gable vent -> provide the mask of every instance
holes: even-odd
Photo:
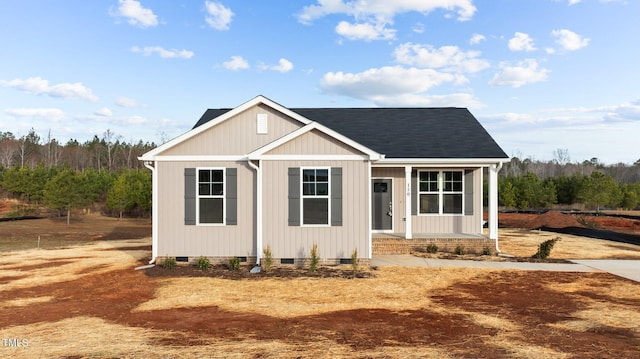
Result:
[[[257,134],[268,134],[268,119],[267,114],[257,114]]]

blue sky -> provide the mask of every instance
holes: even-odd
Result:
[[[9,131],[20,137],[33,128],[44,138],[50,130],[52,137],[64,142],[71,138],[84,141],[109,130],[127,141],[163,141],[189,130],[207,108],[232,108],[260,94],[288,107],[468,107],[510,156],[552,159],[554,150],[566,148],[573,162],[596,157],[608,164],[640,160],[640,35],[640,1],[608,0],[361,0],[250,1],[52,0],[5,0],[0,3],[0,131]]]

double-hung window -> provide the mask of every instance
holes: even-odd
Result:
[[[225,169],[216,169],[202,168],[197,170],[197,212],[198,224],[224,224],[225,212]]]
[[[419,214],[463,214],[463,198],[464,194],[463,175],[463,171],[420,171],[418,176],[419,204]]]
[[[302,203],[302,225],[329,225],[330,221],[330,180],[330,168],[303,168],[301,177],[302,193],[301,199]]]

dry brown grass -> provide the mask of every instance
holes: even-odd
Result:
[[[269,278],[257,280],[232,280],[216,278],[178,278],[149,280],[149,285],[156,285],[155,297],[133,309],[132,313],[149,313],[154,310],[216,306],[224,311],[257,314],[286,319],[345,310],[370,309],[385,309],[404,316],[408,310],[425,310],[442,316],[459,318],[468,325],[489,329],[492,334],[466,338],[458,342],[410,345],[388,341],[378,347],[358,348],[346,342],[333,341],[336,332],[319,332],[309,341],[261,340],[252,335],[240,332],[233,338],[227,339],[204,333],[198,334],[195,342],[182,342],[175,338],[184,338],[190,334],[147,326],[131,326],[94,317],[74,316],[58,321],[18,325],[0,324],[0,338],[28,338],[28,348],[0,348],[1,357],[34,358],[92,357],[97,358],[124,357],[136,358],[157,357],[226,357],[235,358],[258,357],[307,357],[330,358],[364,357],[409,358],[450,358],[469,355],[465,350],[470,345],[484,345],[502,350],[505,356],[523,358],[568,358],[576,355],[529,339],[521,333],[533,330],[528,322],[514,319],[513,312],[500,306],[486,306],[481,311],[449,304],[435,299],[439,294],[465,283],[501,277],[506,271],[465,268],[418,268],[385,267],[373,272],[376,277],[367,279]],[[87,245],[56,249],[19,251],[0,257],[0,293],[54,283],[60,283],[119,269],[132,269],[150,252],[137,249],[151,242],[147,239],[97,242]],[[632,334],[631,340],[640,340],[640,284],[625,280],[617,280],[607,277],[610,283],[603,282],[603,275],[585,275],[577,275],[577,280],[552,282],[542,288],[553,295],[565,295],[580,304],[568,319],[549,324],[537,324],[547,336],[560,336],[616,328]],[[555,258],[603,258],[638,255],[638,247],[563,235],[551,254]],[[540,241],[555,237],[554,233],[501,230],[501,247],[505,253],[526,256],[534,254]],[[11,298],[0,303],[0,310],[9,311],[61,300],[55,292],[38,295]],[[474,300],[483,293],[458,291],[456,298]]]
[[[13,289],[30,287],[45,284],[74,280],[82,276],[124,268],[130,267],[138,260],[149,255],[148,251],[136,249],[142,245],[147,245],[151,243],[149,238],[142,239],[115,241],[102,241],[87,245],[56,249],[55,250],[35,249],[14,252],[10,255],[0,257],[0,277],[15,277],[19,278],[1,286],[0,291],[8,291]],[[132,250],[112,250],[116,247],[121,248],[132,247]],[[33,269],[24,270],[25,265]],[[62,265],[55,265],[57,261]],[[44,268],[36,268],[41,265]]]
[[[156,298],[139,306],[135,311],[146,311],[181,307],[216,306],[224,310],[255,313],[279,317],[294,317],[334,311],[368,308],[398,310],[425,308],[431,305],[430,297],[440,289],[448,287],[461,280],[467,280],[488,273],[490,269],[479,270],[466,268],[426,268],[384,267],[375,272],[376,278],[359,280],[337,278],[329,280],[314,278],[295,278],[291,279],[271,278],[258,281],[248,280],[234,281],[231,286],[228,280],[216,278],[184,278],[164,279],[156,292]],[[245,293],[261,293],[261,295],[246,297]]]
[[[640,259],[640,246],[622,243],[618,243],[609,241],[556,233],[536,230],[516,229],[499,229],[499,244],[500,248],[503,253],[520,257],[529,257],[537,252],[539,244],[547,240],[555,238],[560,238],[553,248],[550,258],[561,259],[605,259],[610,258],[633,259]]]
[[[28,338],[28,347],[9,347],[0,349],[3,357],[20,358],[62,358],[77,357],[100,358],[153,358],[157,357],[170,358],[222,357],[227,358],[249,358],[254,357],[277,358],[303,357],[314,358],[354,358],[358,357],[415,358],[452,358],[444,348],[430,347],[388,347],[368,349],[355,349],[345,344],[340,344],[320,336],[304,344],[290,344],[278,340],[263,341],[241,336],[233,340],[208,337],[198,338],[198,343],[176,342],[172,345],[158,345],[158,341],[172,340],[173,333],[165,331],[114,324],[98,318],[82,317],[75,317],[52,323],[41,323],[0,329],[0,335],[4,338]]]

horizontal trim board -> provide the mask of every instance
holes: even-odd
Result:
[[[360,161],[369,159],[369,157],[365,155],[261,155],[259,156],[251,157],[250,160],[273,160],[277,161],[288,160],[356,160]]]
[[[486,166],[509,162],[511,158],[494,158],[490,159],[480,158],[476,159],[472,158],[433,158],[429,159],[425,158],[402,158],[386,159],[387,158],[375,161],[372,164],[373,167],[382,167],[414,165],[426,165],[431,164],[443,166],[477,166],[482,165]]]
[[[194,161],[238,161],[247,160],[247,157],[243,155],[187,155],[183,156],[156,156],[152,161],[165,162],[171,162]]]

